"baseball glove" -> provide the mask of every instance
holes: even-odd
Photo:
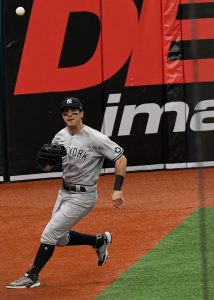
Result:
[[[62,157],[66,155],[66,150],[64,146],[56,144],[44,144],[39,151],[37,155],[36,160],[37,163],[39,168],[43,168],[47,166],[48,165],[56,167],[62,164]]]

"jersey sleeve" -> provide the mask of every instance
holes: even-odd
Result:
[[[105,157],[110,160],[115,162],[117,159],[123,155],[124,149],[118,145],[118,144],[113,141],[107,136],[101,133],[100,133],[98,134],[97,134],[94,140],[95,142],[95,147],[97,152]]]
[[[53,144],[60,144],[60,140],[59,135],[55,135],[51,142]]]
[[[59,144],[57,145],[62,144],[64,143],[62,143],[64,139],[63,130],[62,130],[58,132],[54,137],[51,142],[53,144]]]

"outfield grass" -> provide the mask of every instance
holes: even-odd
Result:
[[[199,210],[195,212],[184,221],[162,240],[148,254],[143,257],[132,266],[114,283],[96,298],[96,300],[107,299],[135,300],[139,299],[152,300],[200,300],[198,299],[210,300],[214,299],[214,208]]]

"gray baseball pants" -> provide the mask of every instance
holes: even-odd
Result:
[[[70,192],[63,189],[59,190],[57,199],[53,210],[51,219],[45,228],[42,234],[41,239],[41,243],[60,246],[62,247],[67,245],[69,241],[69,233],[72,227],[80,221],[84,216],[90,212],[95,205],[97,200],[97,191],[89,192]]]

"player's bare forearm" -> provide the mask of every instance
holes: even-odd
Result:
[[[124,178],[126,174],[127,159],[126,158],[123,154],[116,162],[115,165],[115,173],[116,177],[114,186],[114,190],[112,195],[112,199],[113,205],[117,208],[121,208],[123,204],[124,200],[123,194],[121,188],[122,190],[122,186]]]
[[[125,156],[123,154],[115,163],[115,175],[120,175],[124,177],[125,177],[126,173],[127,160]]]

